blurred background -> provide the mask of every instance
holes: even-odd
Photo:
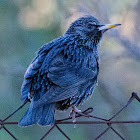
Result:
[[[70,1],[62,0],[0,0],[0,118],[3,119],[23,103],[20,100],[20,90],[24,74],[31,61],[35,57],[35,53],[42,45],[63,34],[71,22],[81,16],[89,14],[93,15],[102,23],[122,23],[121,27],[114,28],[105,33],[102,41],[99,46],[100,58],[100,72],[97,86],[91,98],[79,108],[83,110],[89,107],[94,107],[93,115],[108,119],[124,105],[130,97],[133,91],[140,93],[140,38],[139,40],[140,32],[140,0],[107,0],[68,0]],[[75,129],[73,125],[61,125],[60,127],[74,140],[92,140],[104,130],[108,126],[104,125],[77,125]],[[16,125],[6,126],[19,140],[37,140],[46,133],[49,127],[43,127],[35,125],[30,127],[22,128]],[[129,140],[136,140],[140,139],[140,124],[120,124],[114,126],[122,136]],[[114,120],[140,120],[140,104],[135,100],[131,105],[118,116]],[[61,135],[56,128],[46,139],[49,140],[65,140],[62,134]],[[28,103],[23,109],[17,112],[14,116],[9,119],[9,121],[19,121],[24,114],[29,105]],[[100,139],[104,140],[110,139],[114,140],[119,140],[119,137],[110,130]],[[0,140],[13,140],[3,129],[0,132]],[[65,112],[56,112],[56,118],[59,119],[69,116],[69,110]],[[89,119],[83,118],[84,121]]]

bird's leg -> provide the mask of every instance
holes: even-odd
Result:
[[[77,115],[75,114],[81,112],[81,110],[80,110],[75,106],[73,106],[71,111],[70,112],[70,117],[72,117],[72,122],[76,122],[76,117],[75,116]]]

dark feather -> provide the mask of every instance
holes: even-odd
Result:
[[[91,30],[88,34],[87,26],[88,22],[93,22],[99,24],[99,23],[94,17],[91,16],[79,19],[79,27],[77,21],[71,25],[64,35],[46,44],[40,48],[36,56],[31,63],[28,68],[24,76],[24,80],[21,89],[21,99],[23,100],[27,98],[31,98],[31,103],[28,110],[18,125],[24,126],[31,125],[35,123],[42,125],[52,125],[54,122],[54,116],[55,108],[62,110],[66,109],[73,105],[78,105],[83,103],[87,98],[87,97],[93,93],[93,90],[97,82],[97,77],[99,69],[98,64],[99,57],[98,56],[97,45],[101,37],[100,33],[98,37],[96,33],[96,42],[94,39],[93,34],[91,34]]]

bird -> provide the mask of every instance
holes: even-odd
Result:
[[[66,110],[70,107],[77,107],[84,103],[89,96],[91,96],[97,84],[97,79],[99,72],[99,56],[98,49],[99,43],[103,35],[107,30],[122,24],[101,24],[94,16],[90,15],[79,17],[79,18],[72,22],[69,27],[63,35],[47,43],[40,48],[37,53],[34,59],[33,59],[25,73],[23,82],[21,88],[21,100],[30,100],[30,105],[28,109],[25,114],[19,122],[19,126],[29,126],[35,124],[43,126],[50,126],[54,125],[55,121],[55,110]]]

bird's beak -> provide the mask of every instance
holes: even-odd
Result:
[[[103,30],[107,31],[106,30],[113,28],[117,26],[120,26],[122,24],[104,24],[106,25],[101,25],[98,27],[99,31]]]

